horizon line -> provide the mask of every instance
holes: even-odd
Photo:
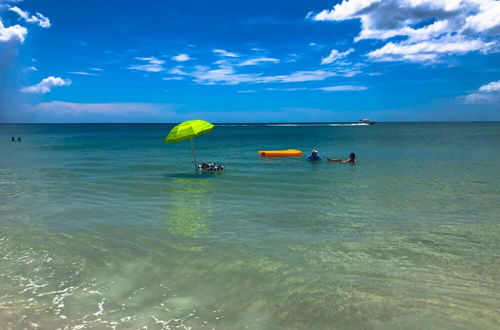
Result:
[[[93,124],[104,125],[108,124],[147,125],[161,125],[178,124],[185,121],[180,121],[178,122],[0,122],[0,125],[8,125],[51,124],[74,125],[88,125]],[[298,121],[294,122],[273,122],[211,122],[215,125],[247,125],[249,124],[254,125],[277,124],[356,124],[360,123],[359,121],[355,122],[351,121],[321,121],[315,122],[311,121],[303,122]],[[431,120],[429,121],[371,121],[376,124],[387,123],[468,123],[487,123],[500,122],[500,120],[438,120],[440,121]]]

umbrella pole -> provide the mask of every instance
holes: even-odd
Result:
[[[194,161],[195,169],[197,169],[197,164],[195,151],[194,142],[192,138],[189,140],[191,141],[191,145],[193,157]]]

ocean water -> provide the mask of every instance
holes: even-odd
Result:
[[[0,125],[0,329],[446,329],[499,329],[500,317],[500,123],[381,123],[371,126],[315,125],[218,125],[213,132],[196,139],[197,159],[222,163],[227,167],[223,173],[195,173],[189,142],[164,145],[163,139],[173,125]],[[356,151],[358,165],[322,162],[310,163],[303,158],[261,159],[257,150],[292,148],[308,152],[314,148],[324,157],[344,157]],[[22,136],[22,142],[10,142],[10,136]]]

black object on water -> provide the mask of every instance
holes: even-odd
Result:
[[[11,141],[14,142],[15,142],[15,138],[16,137],[12,136]]]
[[[198,170],[209,171],[219,171],[224,170],[224,166],[219,164],[209,163],[204,162],[200,165],[198,165]]]
[[[21,142],[21,137],[18,137],[18,142]]]

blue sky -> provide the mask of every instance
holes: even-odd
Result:
[[[261,1],[120,1],[0,0],[0,122],[174,122],[198,118],[218,122],[356,121],[361,118],[383,121],[483,120],[500,120],[500,2],[493,0],[431,0]]]

